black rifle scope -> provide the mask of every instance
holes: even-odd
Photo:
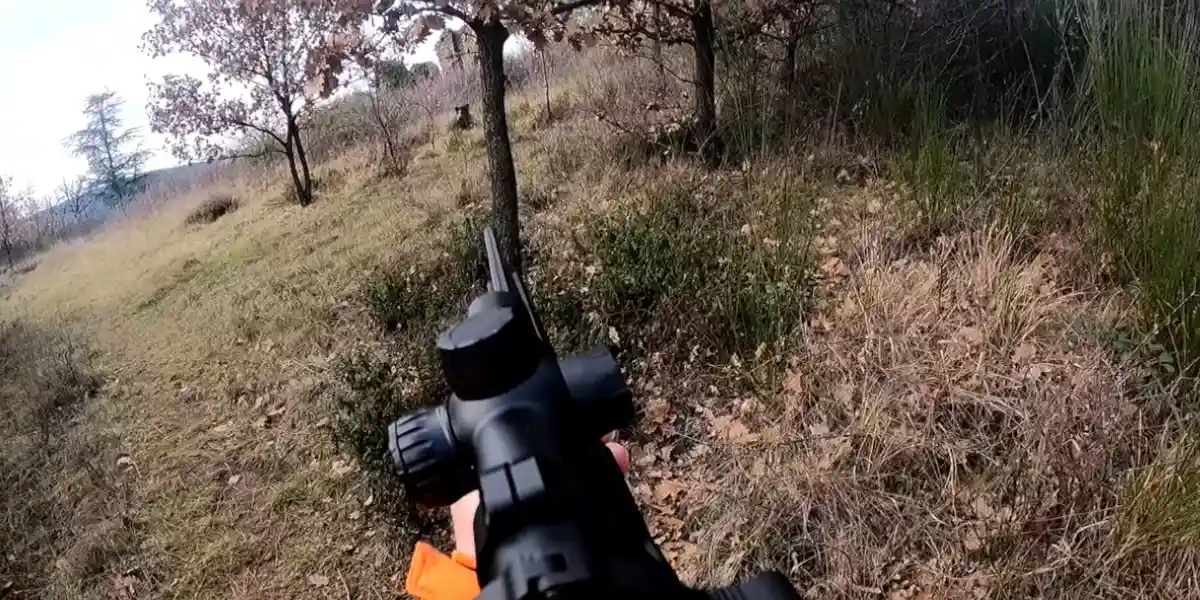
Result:
[[[766,572],[733,587],[715,591],[696,591],[682,584],[654,542],[619,469],[600,439],[605,433],[630,425],[635,413],[631,393],[614,358],[603,345],[579,356],[557,360],[520,278],[504,265],[490,228],[483,233],[489,273],[488,291],[470,303],[467,318],[442,333],[437,341],[444,377],[453,394],[444,405],[406,415],[388,428],[389,446],[399,475],[410,497],[430,507],[445,507],[475,489],[482,500],[475,521],[478,576],[482,600],[584,599],[635,600],[714,599],[731,600],[799,600],[796,591],[780,573]]]

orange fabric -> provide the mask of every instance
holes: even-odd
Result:
[[[421,600],[473,600],[480,592],[475,571],[475,562],[473,558],[457,551],[448,557],[426,542],[417,542],[405,584],[407,593]]]

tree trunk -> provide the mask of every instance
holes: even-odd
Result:
[[[5,253],[9,270],[14,267],[13,246],[13,233],[7,212],[7,207],[0,205],[0,247]]]
[[[293,142],[289,133],[288,142],[284,149],[297,201],[302,206],[306,206],[309,200],[305,198],[305,189],[298,170],[296,156]]]
[[[658,74],[657,91],[660,97],[665,97],[667,86],[665,60],[661,35],[655,35],[653,41],[653,59],[657,67]],[[661,12],[662,8],[660,4],[656,2],[653,6],[654,27],[656,32],[661,33],[662,29],[662,25]],[[660,100],[660,98],[655,98],[655,100]]]
[[[552,122],[553,118],[551,103],[550,86],[548,64],[545,51],[538,51],[541,60],[543,72],[545,88],[546,109],[547,123]]]
[[[449,30],[445,33],[450,36],[450,41],[453,54],[452,63],[460,71],[464,70],[463,57],[465,53],[463,46],[462,34],[457,31]]]
[[[694,132],[701,155],[710,166],[714,166],[718,160],[719,142],[716,137],[715,76],[714,23],[710,0],[697,0],[692,22],[694,40],[695,62],[694,92],[695,102],[694,112],[695,128]]]
[[[784,97],[780,99],[785,118],[785,134],[790,136],[795,130],[797,107],[799,103],[796,72],[797,68],[797,56],[800,43],[800,36],[799,27],[794,20],[789,27],[782,73]]]
[[[503,24],[496,22],[483,23],[477,22],[471,25],[477,37],[479,61],[482,81],[482,116],[484,123],[492,199],[491,225],[496,235],[502,256],[511,268],[518,272],[522,271],[519,229],[517,183],[509,136],[505,104],[505,78],[503,56],[503,48],[509,33]]]
[[[302,142],[299,127],[293,120],[293,136],[296,153],[300,164],[305,193],[307,200],[306,205],[312,203],[314,196],[314,185],[305,149]]]
[[[309,206],[313,200],[313,189],[310,171],[294,117],[288,115],[287,131],[288,143],[285,149],[290,170],[298,201],[301,206]]]
[[[784,86],[783,87],[789,99],[794,102],[796,95],[796,91],[795,87],[796,81],[797,57],[800,39],[795,24],[790,27],[788,42],[787,41],[782,73]]]

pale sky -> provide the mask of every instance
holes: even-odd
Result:
[[[146,126],[147,79],[160,79],[164,73],[196,70],[192,61],[181,58],[152,60],[140,51],[141,35],[154,22],[143,0],[0,0],[0,113],[0,175],[11,176],[17,188],[32,187],[39,194],[50,194],[61,180],[83,174],[86,165],[62,147],[62,140],[83,126],[81,111],[85,97],[110,87],[124,99],[126,126]],[[146,148],[156,153],[148,168],[158,168],[176,163],[162,148],[163,139],[152,136],[146,128]]]
[[[145,148],[154,154],[147,169],[171,166],[178,163],[165,149],[164,139],[149,132],[147,120],[148,81],[159,81],[165,73],[205,73],[204,66],[198,59],[180,56],[151,59],[140,50],[142,34],[156,22],[143,0],[0,0],[0,105],[0,176],[11,176],[17,189],[32,188],[37,195],[50,195],[61,181],[83,174],[87,165],[63,147],[62,141],[85,124],[81,112],[86,96],[108,89],[114,90],[125,102],[124,113],[125,125],[142,127]],[[436,60],[431,39],[414,53],[410,60]],[[516,45],[515,35],[509,45]]]

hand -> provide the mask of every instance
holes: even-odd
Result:
[[[474,521],[476,511],[480,503],[480,497],[478,491],[474,491],[454,503],[451,507],[452,526],[455,548],[458,552],[474,558],[475,554]],[[622,473],[628,472],[630,459],[628,451],[623,445],[609,441],[605,443]]]

